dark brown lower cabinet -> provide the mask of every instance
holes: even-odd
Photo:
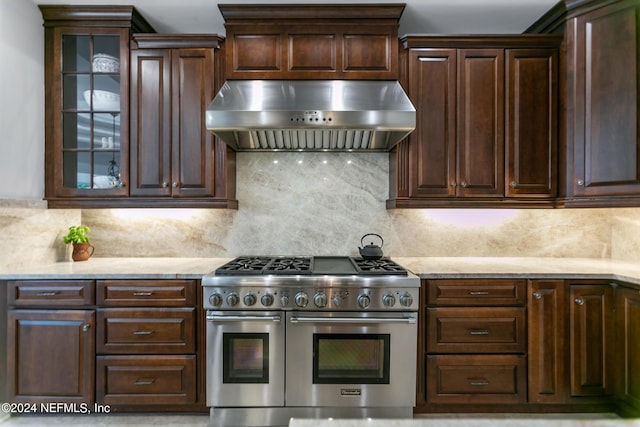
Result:
[[[572,397],[606,396],[612,394],[613,386],[611,370],[613,366],[613,294],[614,288],[609,284],[576,284],[570,283],[568,287],[568,310],[570,353],[570,393]]]
[[[617,285],[607,280],[577,280],[547,279],[525,280],[480,278],[424,280],[422,291],[427,300],[421,307],[422,330],[420,353],[417,412],[519,412],[597,412],[618,410],[622,415],[640,416],[640,287]]]
[[[96,286],[96,324],[96,402],[112,406],[113,411],[206,411],[204,404],[204,361],[202,348],[197,342],[203,343],[203,315],[198,303],[201,297],[201,289],[196,280],[98,280]]]
[[[424,341],[424,402],[420,402],[416,412],[450,411],[458,405],[461,411],[481,411],[489,405],[504,405],[525,404],[527,399],[526,311],[524,293],[527,281],[520,279],[440,279],[423,281],[422,291],[427,300],[422,309],[422,322],[426,323]]]
[[[616,339],[615,372],[616,384],[615,391],[622,414],[627,416],[640,417],[640,288],[618,287],[616,291]]]
[[[428,402],[436,404],[504,404],[527,403],[527,392],[526,357],[522,355],[428,355],[427,360],[427,385],[426,390]]]
[[[94,369],[95,353],[94,348],[95,310],[13,309],[8,311],[8,363],[7,370],[9,374],[8,389],[8,399],[12,402],[46,403],[55,402],[91,404],[94,400]]]
[[[614,287],[606,281],[530,280],[528,290],[528,386],[530,403],[551,404],[573,404],[578,405],[607,404],[612,393],[613,341],[613,303]]]
[[[97,401],[110,405],[129,405],[133,402],[139,405],[178,404],[190,404],[196,401],[197,393],[196,383],[193,379],[196,373],[196,355],[156,356],[144,356],[99,356],[96,363],[97,393]]]
[[[565,379],[565,356],[566,352],[565,327],[565,284],[563,280],[530,280],[528,287],[528,397],[530,403],[562,403],[565,399],[566,392]]]

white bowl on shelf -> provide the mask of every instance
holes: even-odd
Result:
[[[92,66],[93,72],[106,73],[120,73],[120,64],[119,59],[110,55],[101,53],[96,53],[98,54],[93,55],[92,62]]]
[[[120,94],[101,90],[93,90],[93,111],[120,111]],[[83,92],[84,98],[88,105],[91,105],[91,90],[87,90]]]

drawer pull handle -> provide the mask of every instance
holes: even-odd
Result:
[[[485,379],[468,379],[468,383],[472,386],[485,386],[489,385],[489,381]]]
[[[155,381],[155,379],[145,380],[139,379],[133,382],[134,385],[150,385],[154,383]]]
[[[487,291],[469,291],[468,294],[471,295],[475,296],[478,295],[489,295],[489,292]]]
[[[153,295],[153,292],[145,292],[139,291],[137,292],[133,292],[133,296],[149,296]]]
[[[133,335],[150,335],[154,333],[154,331],[135,331],[134,330]]]
[[[37,293],[37,296],[54,296],[60,293],[59,291],[43,291]]]
[[[475,329],[472,329],[468,330],[469,335],[489,335],[489,331],[487,329],[479,330]]]

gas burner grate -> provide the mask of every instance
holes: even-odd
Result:
[[[216,275],[234,275],[238,276],[245,275],[348,275],[408,275],[407,270],[388,258],[384,258],[377,260],[367,260],[360,257],[313,257],[281,256],[277,257],[261,256],[240,256],[218,268],[215,272]]]
[[[263,274],[263,271],[272,259],[271,257],[241,256],[243,257],[238,257],[220,267],[216,271],[216,275],[258,275]]]
[[[361,258],[352,258],[358,269],[360,274],[376,274],[399,275],[407,275],[407,270],[388,258],[384,258],[376,260],[372,260]]]
[[[264,268],[264,274],[312,274],[312,257],[276,257]]]

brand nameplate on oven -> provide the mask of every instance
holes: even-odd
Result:
[[[351,389],[341,389],[341,396],[344,397],[357,397],[361,396],[361,389],[349,388]]]

